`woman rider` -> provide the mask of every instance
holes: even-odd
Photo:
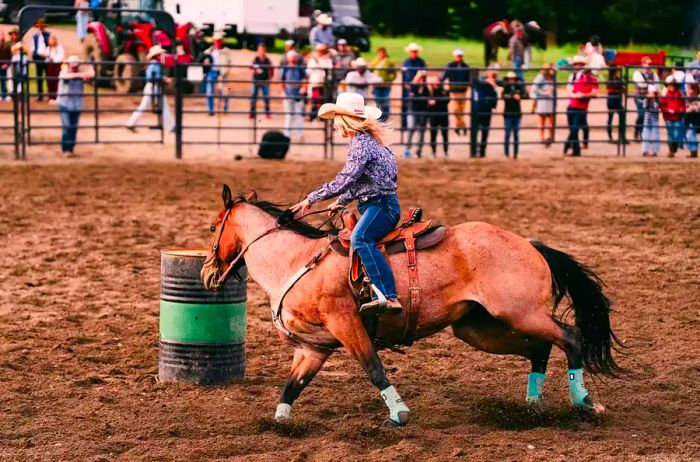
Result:
[[[365,106],[363,97],[357,93],[339,93],[335,104],[326,102],[319,110],[319,117],[334,120],[334,127],[343,137],[350,139],[346,164],[335,179],[321,186],[292,208],[292,212],[305,212],[312,204],[332,198],[338,197],[328,208],[333,212],[357,199],[361,216],[352,233],[351,240],[352,248],[359,256],[373,285],[387,298],[386,302],[375,299],[360,307],[360,312],[377,312],[400,313],[402,308],[397,295],[392,271],[382,252],[376,247],[376,243],[386,236],[398,223],[400,216],[400,207],[396,192],[398,171],[396,159],[388,147],[388,127],[377,120],[381,115],[381,110],[375,107]]]

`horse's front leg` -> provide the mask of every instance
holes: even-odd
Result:
[[[383,399],[389,410],[389,420],[384,423],[395,426],[402,426],[408,424],[410,412],[393,385],[388,381],[382,364],[377,354],[358,314],[352,311],[354,307],[347,312],[337,309],[329,312],[332,313],[324,318],[325,326],[337,340],[341,342],[347,351],[355,357],[367,374],[372,384],[378,388]]]
[[[291,371],[287,381],[282,391],[275,415],[275,420],[280,423],[288,421],[291,417],[292,404],[298,397],[303,390],[311,381],[333,351],[321,352],[307,348],[300,347],[295,350]]]

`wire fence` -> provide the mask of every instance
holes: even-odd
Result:
[[[185,147],[213,145],[258,147],[262,143],[320,148],[324,159],[334,158],[335,147],[344,142],[334,131],[331,122],[317,118],[320,105],[333,101],[340,91],[354,91],[364,95],[368,105],[378,105],[394,128],[393,144],[402,146],[407,158],[430,152],[480,157],[497,148],[509,155],[558,146],[575,154],[590,146],[613,144],[616,155],[625,156],[631,142],[647,140],[657,154],[661,143],[697,151],[698,86],[692,75],[700,69],[626,67],[597,69],[551,68],[511,69],[466,68],[436,68],[416,69],[396,68],[340,69],[307,65],[275,66],[261,70],[245,65],[211,65],[181,62],[170,68],[143,62],[133,62],[130,77],[118,74],[119,62],[80,62],[81,69],[92,68],[95,78],[85,83],[81,96],[83,101],[76,144],[166,143],[173,131],[175,155],[182,158]],[[63,128],[60,102],[36,101],[56,98],[59,77],[55,70],[45,77],[37,74],[31,61],[19,66],[17,60],[5,63],[13,70],[7,78],[9,101],[0,102],[0,145],[14,145],[16,159],[26,159],[26,145],[59,145]],[[649,87],[658,94],[669,75],[679,80],[679,96],[647,97]],[[265,141],[265,133],[280,132],[290,139]],[[143,71],[149,64],[158,68],[157,78],[147,78]],[[131,83],[127,92],[118,92],[113,89],[115,81]],[[669,105],[683,114],[670,115]],[[393,81],[380,77],[397,74]]]

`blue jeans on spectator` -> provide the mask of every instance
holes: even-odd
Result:
[[[381,121],[387,120],[390,114],[390,95],[391,87],[379,87],[375,86],[373,89],[373,94],[375,99],[376,105],[380,108],[382,112]]]
[[[523,58],[519,56],[515,56],[513,59],[513,66],[515,70],[515,73],[519,80],[523,81],[524,79],[524,75],[522,67],[523,65]]]
[[[581,148],[579,141],[579,132],[584,126],[586,118],[586,111],[582,109],[567,107],[567,120],[569,127],[569,135],[564,149],[572,148],[574,156],[580,156]]]
[[[641,136],[644,124],[644,97],[635,97],[634,99],[637,111],[637,118],[635,124],[635,140],[639,136]]]
[[[668,135],[668,140],[669,146],[673,146],[680,147],[684,137],[684,122],[681,120],[677,121],[665,121]]]
[[[521,121],[521,115],[504,115],[505,137],[505,142],[504,149],[506,156],[509,156],[510,138],[512,133],[513,139],[513,150],[514,158],[517,158],[518,153],[519,149],[519,132]]]
[[[685,138],[688,144],[688,150],[692,152],[698,150],[698,140],[696,132],[696,128],[693,124],[686,122],[684,130],[686,135]]]
[[[59,107],[62,126],[62,139],[61,144],[63,153],[73,153],[76,142],[77,133],[80,115],[80,111],[70,110],[63,106]]]
[[[385,237],[396,225],[400,218],[400,205],[396,194],[388,195],[364,202],[360,201],[358,206],[361,216],[351,235],[351,244],[353,249],[359,256],[372,283],[388,298],[397,298],[394,277],[390,266],[381,251],[376,247],[376,243]]]
[[[219,71],[211,69],[207,73],[204,80],[205,88],[205,93],[207,98],[208,110],[210,115],[213,115],[215,112],[215,99],[216,87],[219,75]],[[227,112],[228,99],[224,97],[224,112]]]
[[[7,95],[7,87],[6,83],[7,79],[7,69],[1,69],[0,67],[0,98],[5,98]]]
[[[260,89],[263,96],[265,108],[265,112],[269,117],[270,113],[269,83],[265,80],[264,83],[253,83],[253,86],[250,103],[251,101],[250,112],[251,114],[255,115],[257,110],[257,98]]]
[[[644,124],[641,134],[642,144],[642,153],[652,154],[656,155],[660,150],[660,132],[658,124]]]

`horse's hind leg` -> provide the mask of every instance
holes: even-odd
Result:
[[[528,377],[526,400],[529,404],[537,405],[541,404],[545,374],[551,350],[552,344],[533,336],[529,336],[515,330],[504,322],[493,317],[481,306],[477,304],[473,304],[472,308],[461,318],[452,325],[455,336],[468,343],[477,349],[494,354],[512,354],[521,356],[531,360],[531,371]]]
[[[287,382],[282,391],[275,415],[275,420],[279,422],[285,422],[289,420],[291,416],[292,404],[298,397],[303,390],[316,375],[332,352],[322,352],[301,347],[295,350],[291,371]]]

